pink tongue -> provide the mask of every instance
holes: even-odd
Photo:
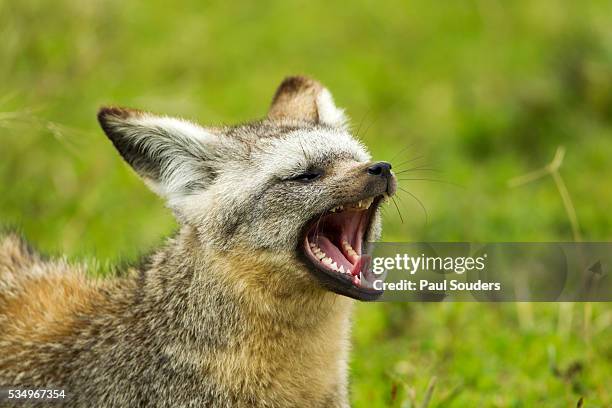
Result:
[[[359,276],[360,273],[363,269],[364,265],[366,265],[369,261],[369,256],[365,255],[360,257],[359,258],[356,264],[352,267],[351,271],[351,275],[355,276]]]
[[[353,269],[353,265],[349,262],[338,248],[325,236],[319,235],[316,239],[316,243],[323,252],[335,262],[338,264],[338,267],[343,266],[345,271],[349,271]]]

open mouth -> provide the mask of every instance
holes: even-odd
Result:
[[[315,266],[316,275],[326,287],[337,293],[361,300],[374,300],[383,293],[374,289],[372,284],[374,279],[370,269],[370,257],[367,246],[367,239],[373,220],[373,216],[384,196],[380,195],[337,206],[324,213],[308,224],[303,242],[303,250],[307,260]]]

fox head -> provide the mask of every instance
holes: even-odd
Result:
[[[97,116],[103,129],[120,154],[153,191],[165,199],[180,223],[194,228],[202,244],[226,251],[239,248],[279,254],[294,262],[296,273],[314,277],[325,287],[337,293],[364,300],[376,299],[382,292],[372,289],[366,243],[377,238],[380,231],[379,204],[395,192],[396,182],[389,163],[372,161],[366,148],[351,136],[344,111],[336,107],[329,91],[316,81],[302,77],[288,77],[277,89],[266,119],[232,127],[203,127],[187,121],[125,108],[103,107]]]

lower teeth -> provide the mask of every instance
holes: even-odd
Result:
[[[351,278],[352,278],[352,282],[356,285],[361,285],[361,274],[358,276],[353,276],[351,272],[351,268],[346,268],[342,265],[340,265],[331,258],[327,256],[327,254],[321,250],[316,243],[309,242],[309,246],[311,249],[314,256],[322,263],[327,266],[331,269],[335,271],[346,275]],[[342,239],[342,245],[347,254],[352,258],[358,258],[359,256],[346,239]],[[353,260],[348,260],[351,262]]]

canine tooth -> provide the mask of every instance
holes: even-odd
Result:
[[[327,265],[331,265],[333,261],[332,260],[332,259],[328,257],[324,257],[323,259],[322,257],[322,263],[326,264]]]

